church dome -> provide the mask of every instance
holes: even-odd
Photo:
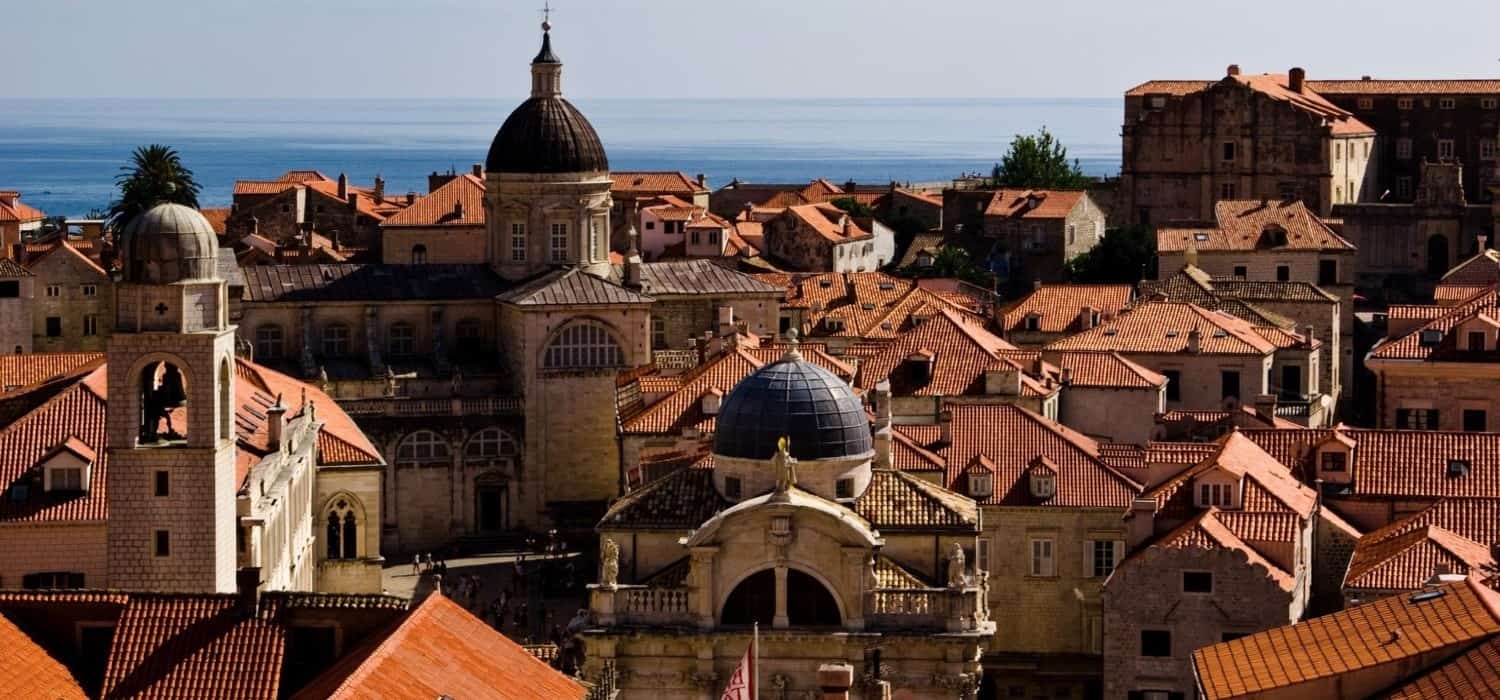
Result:
[[[561,61],[552,51],[550,39],[550,23],[543,23],[544,34],[542,48],[532,62],[532,96],[514,110],[496,133],[486,159],[486,168],[489,172],[515,174],[545,174],[607,171],[609,167],[605,151],[596,131],[579,110],[561,95]]]
[[[800,460],[835,459],[867,456],[873,452],[872,434],[862,403],[847,383],[831,372],[806,360],[794,352],[774,363],[762,367],[741,381],[722,402],[716,421],[714,453],[721,456],[756,460],[769,459],[776,453],[778,440],[784,436],[789,437],[789,455]]]
[[[190,207],[166,202],[156,206],[132,219],[122,232],[120,249],[126,280],[139,283],[164,284],[185,280],[217,280],[217,236],[212,226],[200,212]]]

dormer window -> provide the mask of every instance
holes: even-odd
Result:
[[[878,283],[878,289],[882,291],[890,291],[894,289],[894,283],[886,281]]]
[[[844,330],[845,326],[844,321],[840,319],[830,318],[824,318],[824,325],[827,330],[831,332],[840,332]]]
[[[1447,463],[1447,476],[1450,478],[1461,478],[1468,475],[1470,471],[1470,461],[1461,459],[1450,459]]]
[[[969,475],[969,495],[973,498],[977,499],[988,498],[993,492],[993,475],[988,473],[974,473]]]
[[[711,389],[702,396],[701,405],[702,413],[707,416],[716,416],[719,412],[720,407],[722,400],[722,392],[716,389]]]
[[[91,448],[76,437],[71,437],[54,448],[43,460],[44,491],[62,493],[86,491],[90,482],[91,470],[97,456]]]
[[[1056,474],[1039,470],[1034,470],[1030,477],[1030,490],[1033,497],[1040,499],[1048,499],[1054,496],[1056,492]]]
[[[1319,468],[1319,472],[1332,472],[1341,473],[1347,471],[1347,454],[1341,451],[1335,450],[1330,450],[1322,453],[1320,457]]]
[[[1425,329],[1420,332],[1419,340],[1421,345],[1426,346],[1434,346],[1439,344],[1442,340],[1443,335],[1441,330],[1433,329]]]
[[[1198,484],[1197,506],[1201,508],[1215,507],[1231,509],[1238,507],[1236,495],[1236,490],[1235,484],[1211,482]]]
[[[1040,314],[1034,313],[1030,313],[1026,315],[1024,322],[1026,331],[1038,331],[1040,328]]]

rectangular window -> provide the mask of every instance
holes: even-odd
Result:
[[[93,336],[97,335],[97,315],[85,315],[82,319],[82,334],[85,336]]]
[[[1166,370],[1161,373],[1167,378],[1166,391],[1166,400],[1171,401],[1181,401],[1181,373],[1177,370]]]
[[[511,259],[515,262],[524,262],[526,259],[527,240],[526,231],[526,227],[525,223],[515,222],[511,224]]]
[[[1281,394],[1288,398],[1299,398],[1302,392],[1302,379],[1301,366],[1289,364],[1282,367],[1282,379]]]
[[[726,477],[725,482],[725,496],[728,500],[737,501],[741,498],[741,480],[736,477]]]
[[[1481,109],[1493,110],[1500,106],[1500,98],[1491,97],[1481,98]]]
[[[1232,141],[1227,141],[1222,143],[1222,159],[1227,162],[1236,160],[1236,143]]]
[[[0,280],[0,298],[20,298],[20,282],[15,280]]]
[[[31,590],[48,589],[85,588],[85,577],[84,573],[66,572],[43,572],[39,573],[24,574],[22,578],[22,588]]]
[[[1212,572],[1199,572],[1187,571],[1182,573],[1182,590],[1186,593],[1212,593]]]
[[[1091,548],[1091,559],[1089,563],[1089,574],[1095,578],[1104,578],[1109,576],[1122,558],[1124,541],[1115,540],[1094,540],[1090,542]]]
[[[988,571],[990,566],[990,556],[991,540],[987,538],[981,538],[977,541],[976,548],[975,561],[976,571]]]
[[[1399,137],[1396,142],[1396,157],[1399,159],[1410,159],[1412,156],[1412,140],[1407,137]]]
[[[554,223],[551,225],[550,248],[550,261],[556,263],[566,262],[567,256],[567,223]]]
[[[1486,333],[1479,331],[1472,331],[1467,333],[1467,348],[1469,351],[1478,352],[1485,350],[1485,345]]]
[[[1338,264],[1337,260],[1319,260],[1319,285],[1334,285],[1338,284]]]
[[[169,472],[165,470],[158,470],[154,472],[154,495],[157,497],[170,497],[170,481]]]
[[[1340,160],[1342,156],[1342,144],[1338,143],[1334,143],[1334,160]]]
[[[1233,276],[1238,279],[1242,280],[1247,278],[1248,274],[1247,266],[1241,265],[1237,265],[1233,267]]]
[[[61,296],[62,290],[61,285],[47,285],[45,291],[45,295],[50,298],[56,298]]]
[[[1368,110],[1373,108],[1373,99],[1368,97],[1360,97],[1357,103],[1359,109],[1364,110]]]
[[[1487,429],[1487,411],[1480,409],[1465,409],[1462,414],[1463,428],[1464,432],[1485,432]]]
[[[1396,412],[1397,429],[1420,430],[1434,430],[1438,429],[1439,411],[1435,409],[1424,409],[1398,408]]]
[[[838,499],[849,499],[853,498],[853,479],[846,478],[837,480],[835,486],[835,497]]]
[[[1240,395],[1240,371],[1223,370],[1221,373],[1221,399],[1228,399],[1232,397],[1237,399]]]
[[[1482,161],[1492,161],[1496,159],[1496,141],[1492,139],[1481,139],[1479,147],[1479,156]]]
[[[1399,110],[1410,110],[1413,106],[1413,99],[1408,97],[1397,98],[1397,106]]]
[[[1454,158],[1454,141],[1451,139],[1439,139],[1437,153],[1439,159],[1447,160]]]
[[[92,297],[97,296],[98,289],[96,284],[83,284],[81,287],[82,296],[87,297]]]
[[[170,533],[166,530],[157,530],[154,534],[154,555],[157,557],[170,557]]]
[[[692,245],[699,245],[701,242],[701,233],[697,230],[693,230],[690,236]]]
[[[651,320],[651,328],[652,330],[651,341],[653,349],[665,349],[667,346],[667,339],[665,319],[662,317],[653,317]]]
[[[645,224],[645,230],[650,231],[654,230],[656,222],[649,220]]]
[[[1171,635],[1170,631],[1162,630],[1141,630],[1141,656],[1160,657],[1168,657],[1172,655]]]
[[[52,468],[50,472],[50,491],[79,491],[83,489],[82,477],[84,471],[80,468]]]
[[[61,317],[53,316],[45,318],[45,332],[47,337],[52,338],[60,337],[62,334],[62,328]]]
[[[1320,460],[1320,471],[1325,472],[1344,472],[1347,467],[1347,457],[1346,453],[1339,451],[1330,451],[1322,454]]]
[[[1445,110],[1451,110],[1456,108],[1456,99],[1449,97],[1439,98],[1439,108]]]
[[[1284,282],[1290,281],[1290,266],[1286,265],[1278,265],[1276,269],[1276,277],[1277,281]]]
[[[1225,200],[1230,200],[1235,199],[1237,190],[1236,189],[1236,184],[1231,182],[1221,183],[1220,190],[1220,199]]]
[[[1054,552],[1054,538],[1032,538],[1030,542],[1031,556],[1030,575],[1034,577],[1052,577],[1056,575]]]
[[[1401,199],[1409,199],[1412,195],[1413,188],[1412,185],[1413,181],[1410,176],[1400,176],[1396,178],[1396,196]]]

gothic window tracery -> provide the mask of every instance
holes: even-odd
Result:
[[[602,324],[583,322],[566,327],[551,341],[546,350],[543,364],[546,369],[587,369],[621,367],[624,363],[624,355],[611,333]]]

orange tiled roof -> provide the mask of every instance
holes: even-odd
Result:
[[[1047,361],[1066,371],[1069,385],[1079,387],[1124,388],[1150,388],[1163,386],[1167,380],[1165,376],[1155,372],[1112,351],[1064,351],[1046,353]]]
[[[787,207],[786,212],[827,240],[835,243],[839,243],[866,238],[872,236],[854,223],[852,218],[836,207],[830,204],[807,204]]]
[[[1493,323],[1495,318],[1500,318],[1500,292],[1493,288],[1487,289],[1459,303],[1446,307],[1432,307],[1427,310],[1436,314],[1431,320],[1399,337],[1386,339],[1378,344],[1371,352],[1371,357],[1377,360],[1435,360],[1470,359],[1469,355],[1458,349],[1459,334],[1448,332],[1466,322],[1477,317],[1483,317]],[[1408,318],[1422,318],[1420,314],[1412,313]],[[1483,360],[1490,361],[1486,355]],[[1436,342],[1431,342],[1435,335]]]
[[[1500,79],[1420,79],[1414,80],[1361,79],[1357,80],[1308,80],[1305,84],[1320,94],[1357,95],[1415,95],[1419,94],[1434,95],[1460,95],[1465,94],[1500,95]]]
[[[1290,513],[1304,519],[1311,517],[1316,501],[1315,492],[1295,478],[1289,468],[1237,430],[1206,445],[1208,452],[1188,451],[1182,460],[1157,455],[1152,452],[1160,449],[1163,443],[1151,443],[1148,447],[1147,463],[1166,464],[1185,463],[1189,466],[1146,491],[1142,497],[1156,500],[1160,515],[1172,517],[1201,512],[1195,503],[1192,485],[1196,477],[1217,471],[1228,472],[1244,481],[1240,511]]]
[[[1436,285],[1433,292],[1434,303],[1439,307],[1450,306],[1468,299],[1492,286],[1491,284],[1444,284]],[[1441,312],[1434,311],[1434,315]],[[1391,308],[1394,313],[1394,304]]]
[[[1335,105],[1318,93],[1316,81],[1306,81],[1301,92],[1290,89],[1287,74],[1240,74],[1228,76],[1220,81],[1148,81],[1125,92],[1127,97],[1163,94],[1180,97],[1208,89],[1214,85],[1230,81],[1236,82],[1275,101],[1286,103],[1297,109],[1324,120],[1337,135],[1373,135],[1374,131],[1347,111]]]
[[[1261,565],[1284,590],[1291,590],[1296,584],[1293,576],[1264,556],[1226,525],[1219,517],[1223,512],[1216,508],[1211,507],[1202,511],[1155,541],[1151,546],[1167,548],[1223,549],[1240,551],[1246,555],[1248,563]]]
[[[222,208],[205,208],[198,210],[210,224],[215,232],[221,236],[226,233],[227,220],[232,212],[231,208],[224,207]]]
[[[1127,508],[1140,486],[1100,460],[1099,445],[1091,439],[1061,424],[1012,405],[952,405],[951,443],[942,443],[938,425],[897,425],[892,428],[930,453],[940,456],[947,469],[946,483],[952,488],[961,484],[963,470],[976,456],[985,455],[995,466],[994,490],[990,497],[978,499],[983,505],[1033,505],[1067,507]],[[1040,502],[1030,496],[1029,481],[1024,477],[1029,464],[1038,457],[1046,457],[1058,472],[1055,496]]]
[[[1378,530],[1362,537],[1357,544],[1344,579],[1344,589],[1405,590],[1418,590],[1441,569],[1447,573],[1464,575],[1493,569],[1495,563],[1487,546],[1468,539],[1439,526],[1429,524],[1410,528],[1400,534],[1383,537]]]
[[[1500,282],[1500,251],[1493,249],[1486,249],[1485,251],[1457,264],[1443,275],[1442,280],[1443,285],[1482,285],[1489,286]]]
[[[994,192],[984,212],[985,216],[1008,218],[1041,219],[1058,219],[1066,217],[1085,195],[1083,191],[1001,189]]]
[[[1127,284],[1069,285],[1042,285],[1019,300],[1002,314],[1001,326],[1007,333],[1024,331],[1026,318],[1034,313],[1038,318],[1039,332],[1060,333],[1080,330],[1080,311],[1086,306],[1100,312],[1102,316],[1114,316],[1128,306],[1133,296],[1133,287]]]
[[[991,370],[1020,372],[1022,395],[1045,396],[1055,393],[1058,387],[1029,375],[1020,363],[1004,355],[1001,351],[1014,351],[1015,347],[952,310],[940,309],[936,315],[896,337],[878,353],[862,362],[858,386],[868,389],[889,378],[893,394],[901,396],[953,396],[985,393],[985,374]],[[930,358],[930,372],[908,364],[908,359],[919,352]]]
[[[1211,227],[1162,227],[1156,233],[1158,252],[1182,252],[1191,247],[1200,252],[1225,251],[1247,251],[1261,249],[1323,251],[1353,251],[1355,246],[1331,229],[1299,200],[1220,200],[1215,205],[1215,219],[1218,225]],[[1284,245],[1274,232],[1278,229],[1286,234]]]
[[[948,296],[923,288],[914,280],[896,277],[882,272],[828,273],[806,274],[764,273],[755,276],[767,283],[787,289],[783,307],[805,309],[801,331],[806,337],[835,336],[874,339],[890,339],[911,328],[923,318],[931,317],[944,308],[961,312],[971,321],[984,323],[975,310]],[[842,326],[830,325],[829,320]]]
[[[474,175],[466,173],[454,178],[430,193],[417,199],[413,203],[382,222],[384,227],[417,226],[483,226],[487,218],[484,205],[485,183]]]
[[[1367,539],[1373,542],[1428,525],[1434,525],[1476,542],[1500,542],[1500,498],[1442,498],[1423,509],[1368,534]]]
[[[18,199],[14,199],[10,204],[0,201],[0,222],[25,224],[45,220],[46,214],[40,210],[25,204]]]
[[[1272,338],[1246,321],[1221,312],[1207,310],[1192,304],[1151,300],[1087,331],[1055,341],[1046,346],[1046,350],[1101,350],[1125,353],[1175,353],[1188,351],[1190,335],[1195,328],[1199,331],[1201,353],[1210,354],[1267,354],[1300,337],[1278,331]]]
[[[87,697],[77,681],[66,667],[51,656],[39,645],[4,616],[0,614],[0,696],[19,699],[30,698],[53,700],[82,700]]]
[[[103,359],[103,352],[61,352],[54,353],[0,354],[0,395],[23,389],[61,376]]]
[[[708,193],[707,189],[699,185],[695,179],[681,172],[669,171],[652,172],[647,170],[639,172],[612,172],[612,193],[635,195],[675,194],[690,197],[694,195]]]
[[[1425,594],[1392,596],[1298,623],[1269,630],[1198,649],[1192,654],[1195,673],[1204,696],[1211,700],[1244,697],[1279,689],[1291,690],[1308,683],[1376,667],[1391,666],[1402,672],[1413,672],[1427,659],[1440,659],[1500,633],[1500,595],[1471,579],[1433,589]]]
[[[1408,499],[1431,498],[1500,498],[1500,434],[1432,431],[1343,429],[1343,433],[1356,442],[1350,467],[1354,480],[1348,488],[1351,496],[1394,496]],[[1284,464],[1297,464],[1303,473],[1312,473],[1312,452],[1308,446],[1319,444],[1335,433],[1328,429],[1252,429],[1239,431]],[[1449,460],[1461,460],[1468,465],[1467,474],[1449,477]]]
[[[208,697],[277,698],[286,634],[272,621],[273,611],[268,609],[248,618],[241,611],[237,595],[203,595],[189,596],[132,594],[116,626],[103,682],[102,697],[169,698]]]
[[[1470,650],[1441,663],[1427,672],[1378,697],[1382,700],[1449,700],[1455,698],[1469,698],[1500,697],[1500,637],[1494,637]]]
[[[276,181],[265,181],[239,180],[234,183],[233,195],[237,196],[246,195],[273,195],[296,187],[295,183]]]
[[[438,592],[433,594],[382,631],[376,633],[292,697],[311,700],[382,697],[423,698],[467,698],[494,697],[518,700],[581,700],[588,692],[582,685],[552,668]]]
[[[303,184],[314,182],[330,182],[334,181],[318,170],[290,170],[278,178],[277,182]]]

